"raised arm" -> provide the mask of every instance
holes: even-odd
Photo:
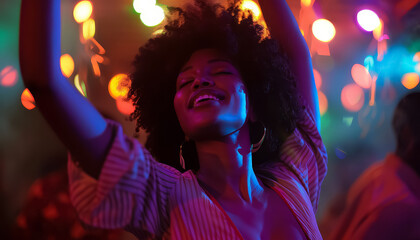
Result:
[[[22,0],[21,8],[19,45],[20,59],[20,67],[24,82],[35,98],[36,104],[42,114],[54,131],[69,150],[73,157],[80,161],[80,166],[92,176],[97,177],[99,173],[112,137],[111,129],[107,127],[107,123],[97,110],[85,99],[81,96],[62,74],[60,68],[61,43],[60,37],[61,33],[60,8],[60,0]]]
[[[286,53],[290,61],[291,68],[296,78],[297,87],[300,94],[306,102],[308,106],[315,116],[318,129],[320,131],[320,118],[317,91],[314,81],[312,63],[308,47],[296,21],[286,1],[287,0],[259,0],[259,2],[263,15],[271,34],[272,38],[276,39],[281,47]]]

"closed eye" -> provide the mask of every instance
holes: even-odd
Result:
[[[178,89],[180,89],[189,84],[193,82],[193,81],[192,77],[191,79],[186,79],[182,80],[178,87]]]
[[[221,72],[217,72],[212,75],[231,75],[234,73],[227,71],[219,71]]]

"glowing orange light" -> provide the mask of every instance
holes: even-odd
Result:
[[[301,0],[301,6],[304,7],[311,7],[313,4],[315,0]]]
[[[95,57],[99,55],[94,55],[94,56],[91,57],[91,62],[93,71],[95,76],[99,77],[101,74],[100,69],[97,59],[97,57]]]
[[[365,88],[370,88],[371,84],[372,84],[372,80],[371,76],[368,71],[363,65],[359,64],[354,64],[351,70],[351,74],[353,79],[360,87]]]
[[[420,52],[418,52],[414,55],[413,60],[415,62],[420,62]]]
[[[95,21],[92,19],[86,20],[88,21],[83,22],[83,36],[84,40],[87,40],[93,38],[95,34]]]
[[[341,100],[342,104],[346,110],[353,112],[357,112],[358,111],[363,107],[365,100],[363,89],[356,84],[349,84],[344,87],[341,93]]]
[[[69,78],[72,74],[74,70],[75,65],[72,57],[68,54],[65,54],[61,56],[60,61],[60,65],[62,73],[65,77]]]
[[[18,73],[17,71],[14,67],[10,66],[6,66],[0,73],[0,83],[2,86],[9,87],[13,86],[17,83],[18,79]]]
[[[416,73],[408,73],[404,75],[401,81],[404,87],[405,87],[410,90],[411,89],[415,88],[419,83],[419,75]]]
[[[243,10],[250,10],[255,18],[258,20],[261,14],[261,11],[259,7],[254,1],[250,0],[244,0],[240,8]]]
[[[315,69],[313,69],[314,78],[315,82],[316,88],[319,90],[322,85],[322,78],[319,72]]]
[[[313,23],[312,28],[313,35],[319,40],[322,42],[329,42],[335,37],[336,31],[335,27],[334,26],[329,20],[323,19],[318,19]]]
[[[373,35],[376,40],[378,40],[383,36],[383,32],[384,24],[382,20],[383,19],[379,19],[379,21],[380,21],[378,26],[373,30]]]
[[[135,108],[132,100],[126,100],[122,98],[118,98],[117,100],[116,98],[116,104],[117,108],[122,114],[129,115],[133,112],[134,112]]]
[[[121,98],[126,98],[128,93],[131,82],[129,78],[126,74],[116,74],[110,81],[108,86],[108,90],[112,98],[116,99]]]
[[[21,100],[22,104],[26,109],[31,110],[35,108],[35,102],[34,98],[28,89],[26,88],[23,92],[21,96]]]
[[[318,96],[319,106],[320,114],[321,116],[325,114],[328,109],[328,100],[326,96],[323,92],[319,91],[318,92]]]
[[[93,9],[92,3],[89,1],[80,1],[79,4],[78,2],[74,8],[73,15],[76,22],[81,23],[89,19],[91,16]]]

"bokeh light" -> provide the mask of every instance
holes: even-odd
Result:
[[[142,13],[147,11],[148,9],[153,8],[156,4],[156,0],[134,0],[133,2],[133,6],[134,10],[138,13]]]
[[[316,88],[319,90],[322,85],[322,78],[319,72],[315,69],[313,69],[314,78],[315,82]]]
[[[301,6],[304,7],[310,7],[314,4],[315,0],[301,0]]]
[[[358,23],[364,30],[369,32],[374,30],[381,24],[378,15],[374,12],[371,10],[366,9],[359,11],[357,15],[357,19]]]
[[[319,107],[320,114],[321,116],[325,114],[327,112],[328,108],[328,100],[326,96],[322,91],[318,91],[318,95]]]
[[[0,73],[0,82],[1,86],[7,87],[11,87],[15,85],[17,83],[18,79],[18,73],[16,69],[12,66],[6,66]]]
[[[413,60],[415,62],[420,62],[420,52],[418,52],[414,55]]]
[[[261,15],[261,11],[259,7],[254,1],[250,0],[245,0],[241,5],[240,9],[241,8],[243,10],[250,10],[255,18],[257,21]]]
[[[93,9],[92,3],[89,1],[80,1],[79,4],[78,2],[74,8],[73,15],[76,22],[81,23],[87,20],[91,17]]]
[[[415,73],[406,73],[402,78],[402,80],[401,81],[404,87],[410,90],[411,89],[415,88],[419,83],[419,74]]]
[[[65,77],[69,78],[73,73],[75,65],[74,62],[73,58],[68,54],[63,54],[60,58],[60,65],[62,73]]]
[[[359,64],[354,64],[351,70],[351,74],[354,81],[361,87],[366,89],[371,87],[372,82],[372,78],[367,69],[363,66]]]
[[[339,147],[336,147],[335,149],[335,153],[338,158],[342,160],[346,158],[347,154],[346,152]]]
[[[162,7],[156,5],[150,8],[146,11],[140,14],[140,18],[144,25],[151,27],[155,26],[159,24],[164,20],[165,16],[164,11],[162,8]]]
[[[131,82],[129,78],[126,74],[117,74],[110,80],[108,86],[108,90],[112,98],[116,99],[123,98],[127,98],[127,96]]]
[[[83,81],[80,81],[80,78],[78,74],[74,77],[74,84],[77,90],[85,97],[87,97],[86,85],[85,84]]]
[[[415,65],[415,71],[420,74],[420,63],[419,63]]]
[[[367,70],[369,71],[373,70],[374,66],[374,60],[373,56],[367,56],[364,61],[364,65]]]
[[[363,89],[356,84],[348,84],[342,89],[341,96],[341,100],[343,107],[347,110],[351,112],[356,112],[360,110],[363,107],[365,100]]]
[[[86,40],[90,39],[94,37],[96,28],[95,25],[95,21],[93,19],[89,19],[83,23],[83,36],[84,40]]]
[[[336,31],[335,27],[334,26],[329,20],[323,19],[318,19],[313,23],[312,28],[313,35],[319,40],[323,42],[329,42],[335,37]]]
[[[35,108],[35,101],[33,96],[27,88],[23,91],[23,92],[21,96],[21,102],[24,107],[29,110],[31,110]]]
[[[383,34],[384,24],[382,20],[380,18],[379,20],[379,24],[373,31],[373,35],[375,39],[379,41],[382,38]]]
[[[125,115],[130,115],[133,111],[134,113],[135,108],[132,100],[127,100],[123,98],[119,98],[117,99],[116,100],[116,104],[117,108],[121,113]]]

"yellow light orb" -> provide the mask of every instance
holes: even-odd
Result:
[[[408,73],[404,75],[401,81],[404,87],[405,87],[410,90],[416,87],[419,83],[420,79],[419,80],[419,75],[416,73]]]
[[[134,0],[133,2],[133,6],[136,12],[138,13],[142,13],[146,11],[150,8],[153,8],[156,4],[156,0]]]
[[[60,65],[62,73],[65,77],[69,78],[72,74],[74,70],[75,65],[74,62],[73,58],[68,54],[65,54],[60,57]]]
[[[92,19],[86,20],[88,21],[83,22],[83,36],[84,40],[86,40],[90,39],[94,37],[96,28],[95,25],[95,21]]]
[[[323,19],[318,19],[313,23],[312,28],[313,35],[319,40],[323,42],[329,42],[335,37],[336,31],[335,27],[334,26],[329,20]]]
[[[24,107],[29,110],[31,110],[35,108],[35,101],[33,96],[28,89],[27,87],[23,92],[21,96],[21,102]]]
[[[256,20],[258,20],[261,14],[261,12],[260,8],[254,1],[250,0],[244,0],[240,8],[243,10],[250,10],[252,13],[254,17],[255,15]]]
[[[376,40],[379,40],[383,35],[383,28],[384,24],[382,20],[380,18],[379,20],[379,24],[373,31],[373,35]]]
[[[112,98],[116,99],[123,98],[127,98],[127,96],[131,83],[130,79],[129,78],[126,74],[116,74],[110,81],[108,86],[108,90]]]
[[[313,4],[315,0],[301,0],[301,6],[304,7],[311,7]]]
[[[80,23],[84,22],[90,18],[93,11],[93,7],[91,2],[89,1],[80,1],[79,4],[78,2],[74,8],[73,15],[76,22]]]
[[[140,18],[144,25],[151,27],[155,26],[159,24],[164,20],[165,16],[164,11],[162,8],[162,7],[155,5],[154,7],[147,9],[148,10],[140,14]]]

